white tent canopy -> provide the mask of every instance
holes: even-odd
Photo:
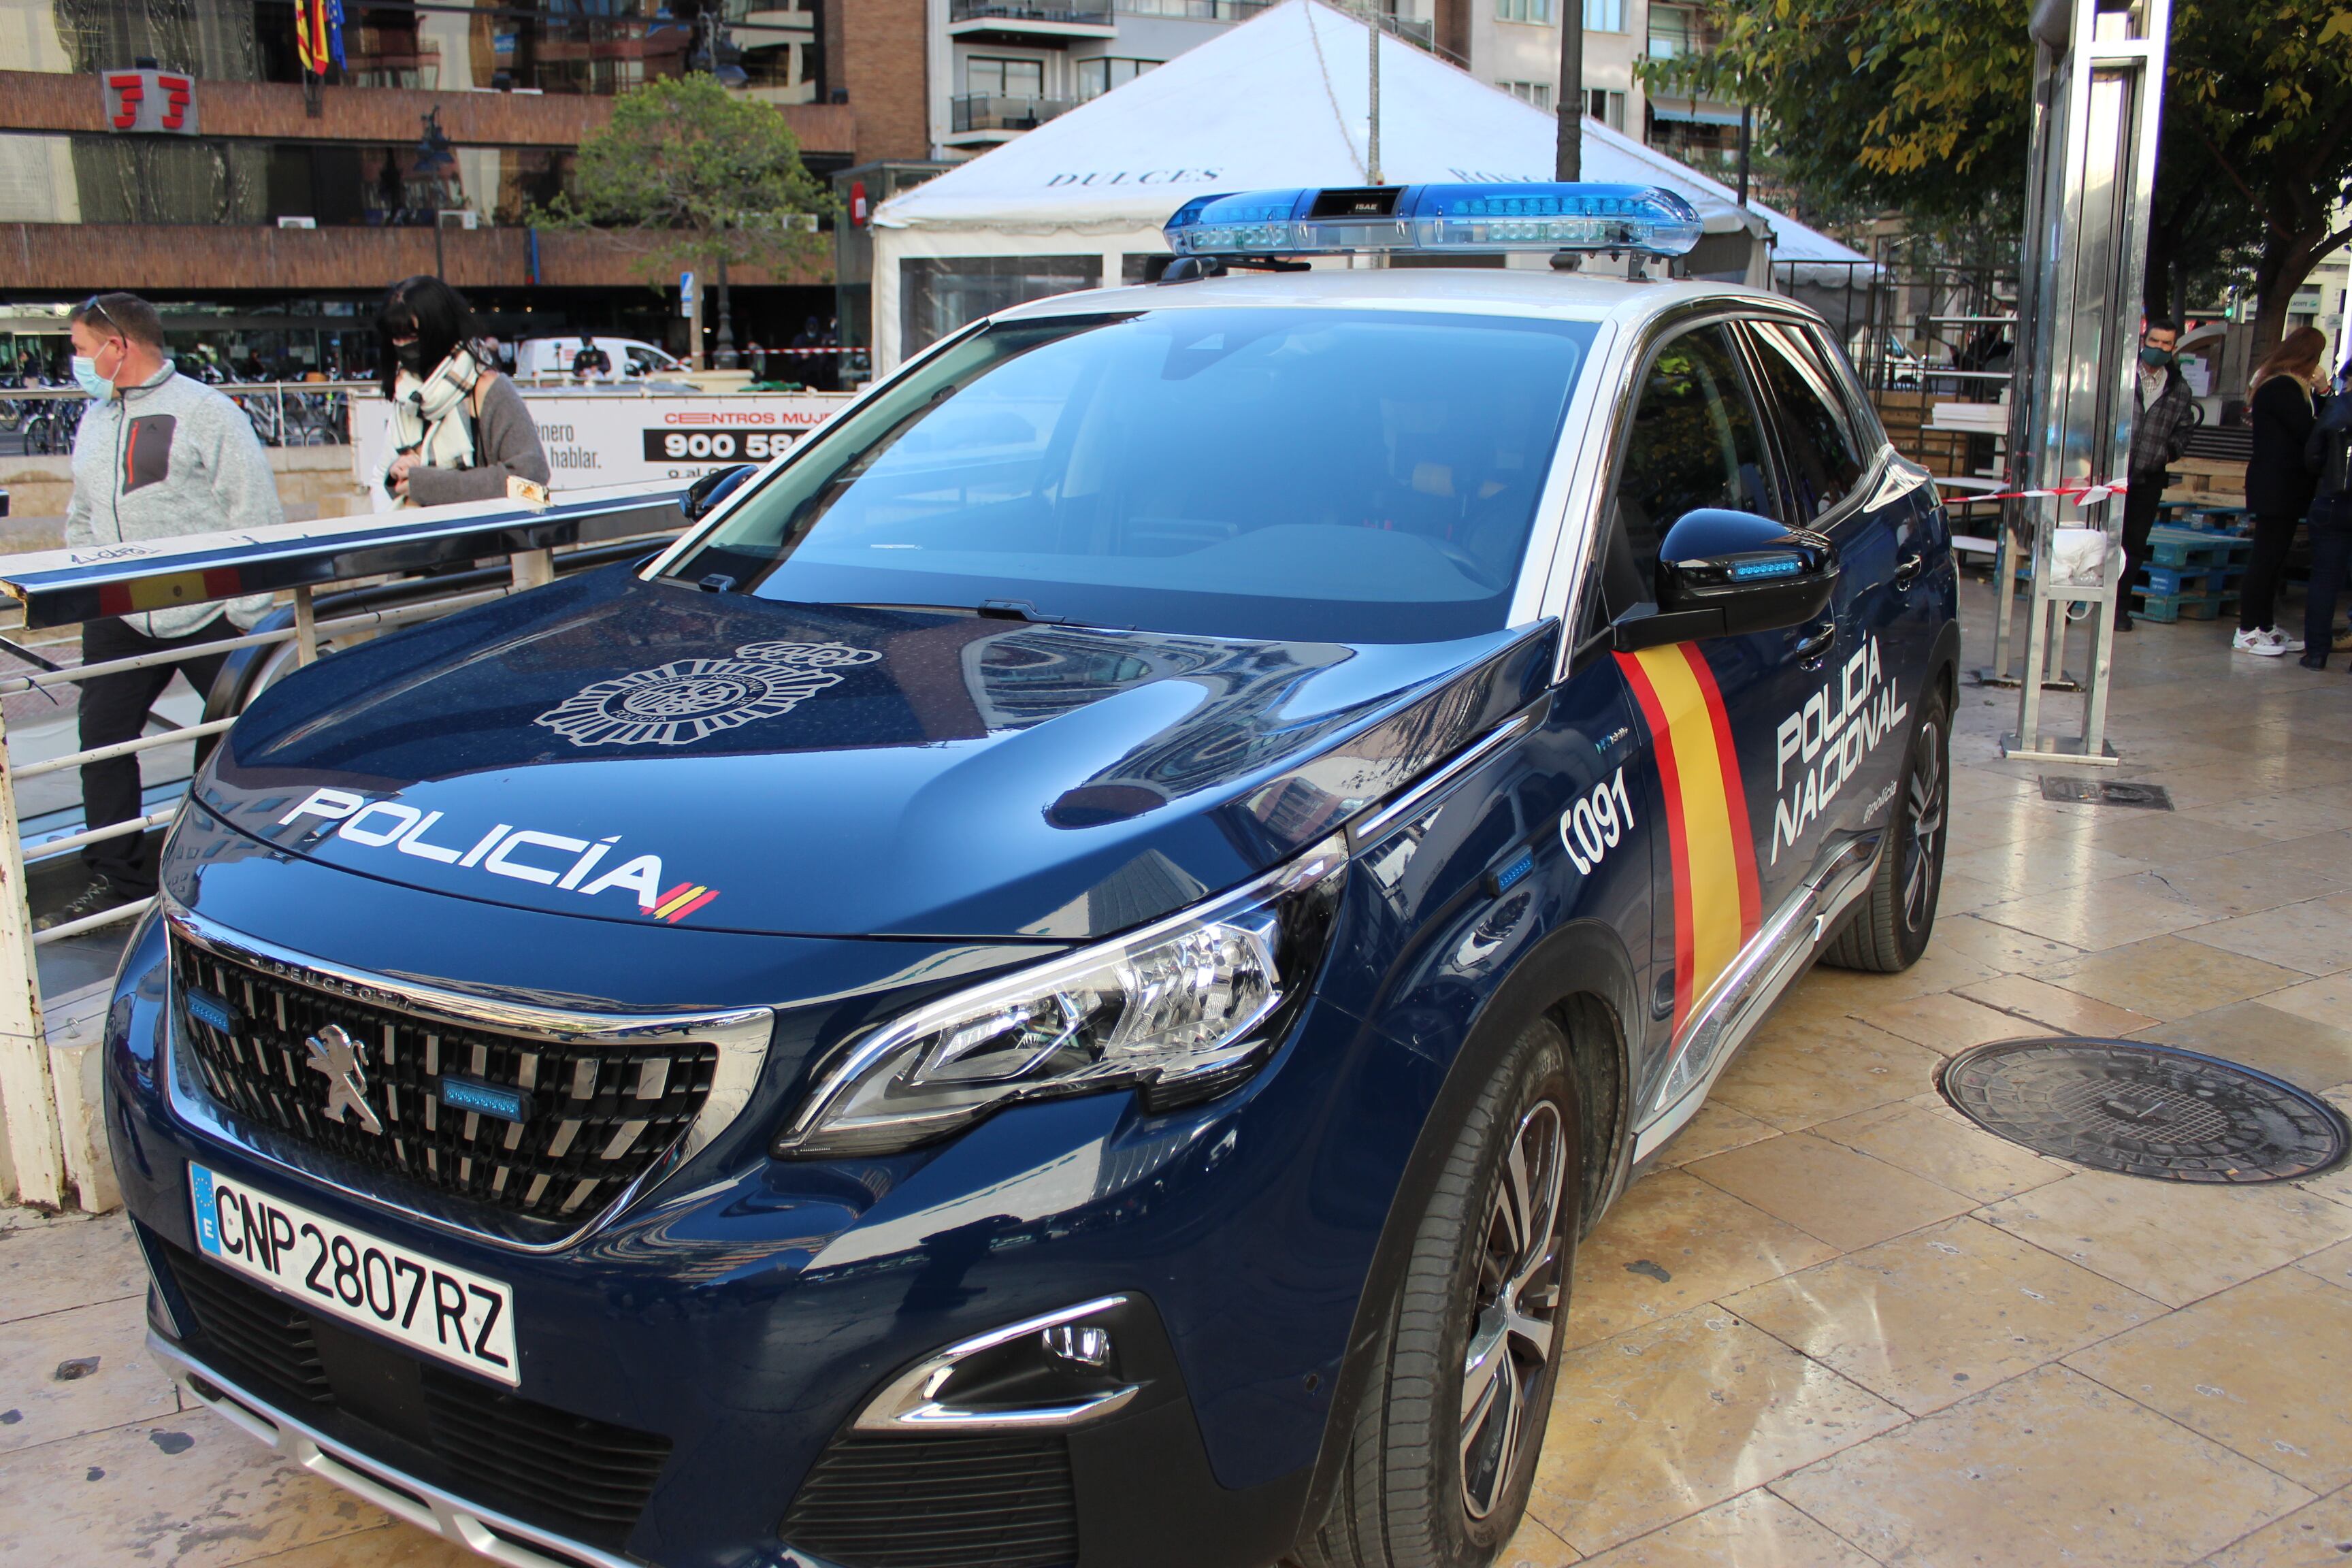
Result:
[[[918,308],[936,311],[937,288],[964,289],[973,308],[1094,283],[1117,284],[1137,257],[1166,253],[1160,228],[1185,200],[1219,191],[1366,183],[1369,94],[1367,25],[1314,0],[1291,0],[1123,86],[885,203],[874,213],[877,367],[898,362],[907,321],[904,263],[917,263]],[[1554,169],[1555,118],[1402,40],[1381,37],[1381,174],[1386,183],[1549,181]],[[1666,186],[1694,204],[1709,235],[1767,225],[1778,260],[1862,264],[1868,258],[1757,203],[1743,214],[1728,187],[1588,117],[1583,125],[1582,174],[1588,181]],[[976,264],[958,273],[949,263],[965,258]],[[921,339],[942,322],[915,323]]]

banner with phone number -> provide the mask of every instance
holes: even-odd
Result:
[[[738,463],[762,463],[782,454],[849,400],[845,394],[748,394],[669,396],[525,389],[524,395],[551,468],[551,489],[556,491],[663,479],[686,483],[714,468]],[[362,486],[384,467],[390,405],[380,398],[353,398],[354,471]]]

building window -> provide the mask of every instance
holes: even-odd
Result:
[[[1583,27],[1589,32],[1622,33],[1626,31],[1625,16],[1625,0],[1583,0]]]
[[[1504,81],[1497,84],[1506,91],[1540,110],[1548,111],[1552,108],[1552,86],[1549,83],[1520,81]]]
[[[1648,54],[1653,58],[1668,59],[1685,57],[1696,51],[1701,43],[1695,13],[1687,7],[1654,4],[1649,8],[1648,27]]]
[[[1044,60],[984,57],[974,56],[964,61],[967,95],[1036,99],[1044,98]]]
[[[1616,131],[1624,130],[1625,96],[1623,92],[1601,89],[1587,89],[1587,114]]]
[[[1496,16],[1498,20],[1544,25],[1550,25],[1554,21],[1553,0],[1496,0]]]
[[[1108,57],[1077,59],[1077,97],[1083,100],[1097,97],[1151,70],[1160,61]]]

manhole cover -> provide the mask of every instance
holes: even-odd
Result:
[[[2326,1169],[2343,1158],[2352,1136],[2342,1115],[2324,1100],[2278,1079],[2231,1062],[2171,1047],[2130,1041],[2061,1037],[1999,1042],[1965,1051],[1947,1064],[1939,1080],[1943,1094],[1958,1110],[1986,1130],[2033,1151],[2097,1169],[2182,1182],[2246,1184],[2302,1178]]]
[[[2042,796],[2046,801],[2146,808],[2169,811],[2174,809],[2167,790],[2160,785],[2108,780],[2053,776],[2043,776],[2039,780]]]

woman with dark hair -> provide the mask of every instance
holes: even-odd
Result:
[[[383,393],[392,405],[391,457],[381,487],[394,503],[424,506],[507,497],[515,479],[544,487],[551,473],[534,421],[513,383],[497,371],[495,359],[478,344],[479,331],[463,296],[436,277],[417,275],[394,285],[377,316]]]
[[[2305,464],[2305,447],[2317,415],[2314,394],[2326,384],[2319,367],[2327,344],[2323,332],[2305,326],[2290,331],[2255,368],[2249,386],[2252,447],[2246,479],[2246,503],[2254,519],[2254,545],[2242,588],[2240,626],[2232,644],[2233,650],[2271,657],[2304,652],[2305,645],[2274,626],[2275,600],[2292,541],[2312,500],[2315,481]]]

